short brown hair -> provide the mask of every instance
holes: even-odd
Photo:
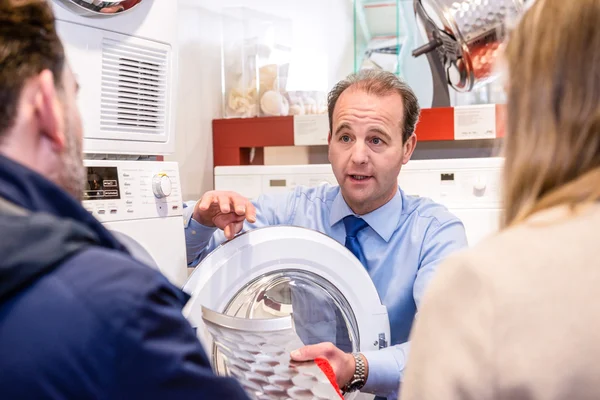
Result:
[[[378,96],[385,96],[397,93],[402,97],[404,107],[403,114],[404,127],[402,127],[402,134],[403,142],[405,142],[413,135],[420,113],[420,108],[417,97],[411,88],[394,74],[390,72],[371,69],[365,69],[355,73],[351,74],[335,85],[328,95],[329,130],[332,132],[333,118],[333,114],[336,103],[343,92],[350,87]]]
[[[65,59],[64,49],[56,32],[52,10],[46,0],[0,0],[0,138],[14,124],[19,100],[22,89],[26,81],[47,69],[53,73],[56,86],[60,86]]]
[[[510,33],[505,55],[508,71],[506,136],[503,150],[505,158],[503,185],[504,209],[503,226],[514,225],[537,211],[560,205],[574,206],[600,200],[600,24],[600,0],[578,0],[576,5],[565,7],[564,0],[538,0],[525,14],[514,31]]]

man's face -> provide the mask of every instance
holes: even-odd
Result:
[[[83,131],[80,114],[76,102],[78,87],[71,69],[67,66],[64,71],[63,76],[63,87],[59,96],[63,109],[64,115],[65,145],[61,157],[62,168],[58,178],[58,184],[69,193],[76,198],[81,200],[85,181],[85,169],[83,165],[83,154],[82,150],[83,140]]]
[[[379,97],[351,87],[343,92],[337,102],[332,117],[332,131],[329,138],[329,159],[343,196],[346,202],[355,213],[363,215],[380,207],[392,199],[398,189],[398,177],[402,165],[408,162],[416,143],[414,134],[405,144],[402,139],[403,117],[403,99],[398,93]]]

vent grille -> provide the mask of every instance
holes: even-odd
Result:
[[[102,131],[109,131],[118,133],[165,134],[166,126],[166,109],[167,97],[166,93],[168,56],[167,50],[163,50],[122,42],[104,37],[102,48],[102,70],[100,127]]]

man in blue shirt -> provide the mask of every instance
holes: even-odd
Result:
[[[289,194],[281,196],[261,195],[254,203],[234,192],[210,191],[198,201],[186,204],[186,236],[189,265],[195,265],[219,244],[241,231],[268,225],[284,224],[302,226],[320,231],[345,244],[357,257],[368,271],[389,314],[392,347],[354,355],[345,353],[330,343],[320,343],[302,348],[290,355],[298,361],[324,356],[331,362],[340,386],[346,389],[374,393],[381,397],[396,398],[409,349],[408,336],[420,301],[428,283],[440,262],[451,253],[468,245],[463,224],[444,207],[426,199],[406,196],[398,186],[398,176],[402,166],[409,161],[417,142],[414,132],[420,110],[414,92],[393,74],[380,71],[366,70],[350,76],[336,85],[328,96],[329,123],[329,158],[339,186],[299,187]]]

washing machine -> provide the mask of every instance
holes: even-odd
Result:
[[[445,206],[464,222],[470,246],[498,230],[501,211],[500,184],[503,159],[497,156],[487,158],[450,159],[412,160],[402,167],[398,180],[400,186],[407,195],[427,197]],[[298,185],[313,186],[324,184],[337,184],[330,164],[314,164],[316,165],[262,166],[233,166],[215,167],[214,172],[215,189],[235,191],[251,199],[256,199],[261,193],[287,193]]]
[[[502,212],[501,199],[501,176],[503,164],[503,158],[497,157],[483,158],[434,160],[419,160],[411,161],[403,167],[399,176],[399,184],[403,191],[408,195],[427,197],[445,206],[464,223],[469,245],[473,245],[498,231]]]
[[[390,335],[388,315],[368,274],[360,262],[341,244],[322,233],[301,227],[285,226],[272,226],[248,231],[219,246],[200,263],[183,288],[192,296],[183,312],[195,328],[218,373],[227,373],[227,361],[220,353],[203,319],[203,309],[208,309],[227,316],[260,321],[291,315],[296,333],[304,345],[330,341],[346,352],[378,350],[387,347]],[[496,230],[500,212],[499,185],[502,160],[497,158],[482,159],[444,160],[417,160],[409,162],[400,173],[399,183],[407,195],[426,196],[445,205],[464,221],[470,242],[475,243]],[[252,166],[215,168],[215,189],[220,190],[232,190],[254,199],[263,193],[287,193],[298,185],[311,186],[323,184],[337,184],[330,165],[298,165],[294,166]],[[237,347],[230,343],[228,349],[233,352]],[[373,397],[361,393],[362,398]]]
[[[376,289],[363,265],[347,248],[325,234],[306,228],[291,226],[271,226],[245,232],[216,248],[196,268],[183,288],[191,297],[184,309],[184,314],[195,328],[199,337],[211,359],[217,373],[227,374],[227,367],[202,318],[204,308],[227,316],[250,320],[274,319],[291,315],[295,331],[300,341],[306,345],[330,341],[345,352],[378,350],[388,346],[390,335],[389,321],[386,307],[382,304]],[[283,350],[276,347],[274,342],[272,352],[283,355]],[[372,398],[372,395],[361,394],[360,398]]]
[[[188,276],[187,267],[181,189],[177,162],[99,160],[83,160],[88,172],[83,195],[83,206],[92,214],[128,248],[134,257],[159,270],[174,284],[179,287],[183,286]]]

